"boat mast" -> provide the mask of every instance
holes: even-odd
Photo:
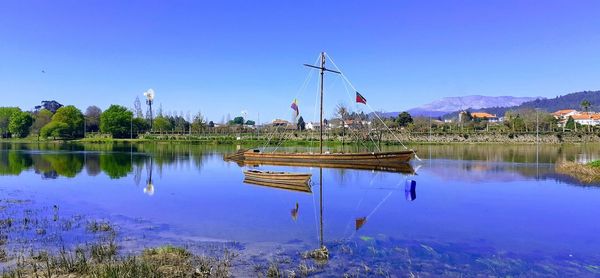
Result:
[[[324,127],[323,114],[323,107],[324,85],[324,74],[326,71],[341,74],[341,72],[325,68],[325,63],[326,59],[325,52],[321,52],[320,59],[320,67],[315,66],[306,64],[304,64],[305,66],[317,69],[319,69],[321,77],[320,78],[320,154],[323,154],[323,131]]]

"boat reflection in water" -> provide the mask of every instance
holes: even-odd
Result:
[[[320,262],[326,262],[329,258],[329,251],[324,242],[324,220],[323,167],[319,167],[319,222],[318,226],[319,240],[319,247],[302,255],[306,258],[310,258]],[[313,193],[309,184],[301,184],[293,183],[287,184],[279,182],[271,182],[249,179],[246,177],[243,183],[264,186],[274,188],[306,193]],[[393,193],[402,190],[401,186],[397,186],[389,189],[390,192],[375,206],[367,216],[358,217],[354,219],[355,227],[355,231],[352,236],[360,229],[364,227],[368,219],[374,215],[377,211],[389,198]],[[416,200],[416,181],[408,178],[405,182],[405,192],[407,200],[412,201]],[[297,221],[299,214],[299,205],[297,201],[290,212],[292,220]],[[414,174],[414,170],[410,166],[410,171],[405,171],[411,174]]]
[[[274,188],[281,189],[289,190],[299,192],[312,193],[310,183],[288,183],[280,181],[278,182],[273,182],[271,181],[254,179],[246,177],[243,182],[247,184],[256,185]]]
[[[240,167],[247,166],[252,166],[257,167],[263,165],[284,166],[307,167],[340,169],[363,170],[400,173],[405,174],[415,174],[415,169],[409,163],[389,164],[380,164],[376,163],[372,164],[341,164],[321,163],[299,162],[288,162],[266,161],[243,160],[227,159],[225,160],[236,162]]]

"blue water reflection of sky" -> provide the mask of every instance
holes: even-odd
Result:
[[[403,240],[434,241],[443,244],[457,243],[476,248],[493,248],[500,252],[531,253],[541,252],[554,256],[580,256],[595,255],[600,245],[600,225],[594,220],[600,213],[600,188],[576,186],[554,178],[551,165],[519,164],[496,162],[464,161],[440,159],[423,162],[416,176],[393,173],[351,170],[323,169],[324,223],[325,242],[352,238],[386,236]],[[73,178],[43,179],[32,170],[13,176],[0,177],[2,187],[17,189],[44,202],[60,204],[62,210],[105,218],[141,220],[166,228],[156,232],[171,237],[233,241],[251,244],[284,244],[294,242],[314,246],[318,243],[319,184],[317,168],[263,167],[267,169],[285,169],[293,171],[310,171],[314,174],[312,193],[297,192],[244,184],[241,168],[236,164],[224,162],[219,155],[205,156],[200,168],[188,161],[153,167],[154,195],[143,193],[149,169],[144,166],[141,173],[141,182],[137,185],[132,172],[125,178],[111,179],[103,173],[91,177],[83,170]],[[408,202],[403,191],[405,179],[417,180],[417,199]],[[354,219],[367,216],[367,223],[359,230],[355,232]],[[298,217],[294,220],[290,212],[298,202]]]

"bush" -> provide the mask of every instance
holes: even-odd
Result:
[[[70,131],[69,126],[65,123],[56,121],[52,121],[43,127],[40,132],[40,136],[44,138],[50,137],[51,136],[55,138],[58,137],[68,137]]]

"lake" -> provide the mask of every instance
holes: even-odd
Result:
[[[600,186],[585,184],[554,172],[554,162],[561,160],[585,161],[600,158],[600,145],[422,145],[414,146],[421,160],[411,161],[411,172],[295,167],[260,165],[259,169],[313,173],[311,187],[306,191],[295,191],[244,183],[243,169],[250,168],[223,160],[223,154],[237,150],[235,146],[212,146],[188,144],[0,144],[0,218],[15,218],[34,214],[41,220],[29,230],[7,229],[9,254],[25,245],[35,249],[58,250],[62,246],[73,247],[93,238],[77,226],[94,218],[115,223],[121,253],[134,253],[146,247],[167,244],[184,246],[196,252],[211,254],[226,248],[238,254],[232,273],[243,277],[259,270],[261,266],[276,262],[284,269],[293,269],[301,263],[312,267],[314,275],[331,276],[351,275],[418,276],[563,276],[592,277],[600,275]],[[322,262],[303,257],[303,253],[319,248],[321,239],[329,250],[330,261]],[[413,191],[405,189],[413,180],[417,188]]]

